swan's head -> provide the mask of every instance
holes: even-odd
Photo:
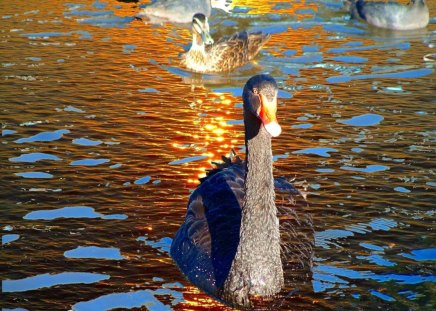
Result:
[[[203,14],[202,13],[198,13],[193,16],[192,25],[192,30],[194,34],[194,39],[197,35],[197,37],[201,38],[202,42],[207,45],[213,44],[215,42],[214,41],[210,34],[209,30],[209,26],[207,17]]]
[[[277,107],[277,98],[278,88],[275,80],[271,76],[262,74],[254,76],[248,80],[244,88],[243,93],[244,108],[253,114],[259,119],[266,130],[271,136],[276,137],[280,135],[281,129],[276,117]]]

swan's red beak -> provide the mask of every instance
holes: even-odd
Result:
[[[277,96],[274,96],[273,100],[268,100],[262,93],[260,96],[261,104],[258,113],[258,115],[267,131],[272,137],[278,137],[281,133],[281,128],[278,122],[276,117],[277,105]]]

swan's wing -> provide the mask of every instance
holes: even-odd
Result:
[[[284,178],[280,177],[275,179],[276,198],[276,203],[278,215],[280,221],[281,235],[282,257],[287,264],[294,266],[293,269],[309,270],[312,268],[314,241],[314,230],[312,216],[310,212],[308,203],[305,198],[304,193],[296,188],[294,185]],[[301,182],[299,186],[303,186]]]
[[[211,174],[192,194],[189,201],[185,220],[174,238],[171,248],[171,255],[179,267],[192,283],[209,293],[216,294],[216,289],[222,287],[229,271],[239,242],[239,233],[241,213],[240,205],[243,197],[243,178],[244,174],[242,166],[238,164],[233,164],[229,167],[224,168]]]

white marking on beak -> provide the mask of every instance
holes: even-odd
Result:
[[[264,125],[264,126],[267,131],[272,137],[276,137],[280,135],[281,133],[281,126],[276,122],[274,121],[269,123]]]

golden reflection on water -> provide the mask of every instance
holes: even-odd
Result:
[[[361,271],[410,273],[407,268],[422,274],[421,268],[430,270],[425,262],[418,264],[397,254],[432,245],[427,237],[434,217],[424,213],[434,207],[434,196],[426,182],[433,181],[431,151],[434,145],[429,134],[433,130],[434,74],[417,79],[368,79],[339,84],[326,83],[327,77],[345,74],[369,74],[398,66],[399,70],[434,66],[422,62],[422,56],[432,51],[426,41],[436,29],[433,23],[427,29],[407,36],[370,29],[361,35],[349,35],[324,28],[322,24],[309,27],[287,26],[290,21],[301,22],[310,17],[307,10],[311,9],[331,23],[339,21],[350,27],[341,12],[327,9],[317,2],[257,1],[234,1],[233,5],[252,9],[234,16],[218,11],[211,19],[215,37],[258,25],[277,26],[270,14],[290,15],[276,23],[287,25],[283,31],[275,33],[252,65],[228,74],[204,77],[178,70],[180,57],[191,41],[190,28],[171,24],[147,25],[135,19],[119,28],[82,23],[83,16],[68,15],[69,9],[60,1],[28,1],[24,7],[8,0],[0,2],[1,19],[1,122],[4,129],[17,132],[2,137],[2,177],[5,182],[2,223],[11,225],[21,237],[1,250],[5,267],[4,278],[17,279],[33,275],[66,271],[85,271],[108,273],[111,279],[95,284],[64,285],[31,291],[4,294],[7,307],[34,310],[55,306],[62,308],[107,294],[160,287],[152,278],[159,276],[166,282],[181,282],[184,301],[173,307],[177,310],[227,310],[224,306],[202,293],[183,278],[166,253],[135,239],[146,234],[150,242],[173,236],[183,219],[190,192],[214,161],[218,161],[233,148],[243,157],[243,125],[231,123],[242,119],[241,97],[213,91],[214,87],[242,88],[248,76],[267,70],[278,79],[280,88],[293,94],[293,98],[279,98],[278,117],[283,129],[282,135],[273,141],[273,154],[283,156],[274,163],[274,174],[321,187],[308,189],[317,231],[334,230],[380,218],[394,220],[399,227],[354,235],[352,239],[335,240],[339,247],[329,249],[318,247],[315,254],[325,263]],[[304,290],[295,303],[302,310],[371,308],[381,306],[392,309],[398,306],[367,297],[370,288],[395,296],[401,307],[425,308],[425,301],[405,300],[397,295],[399,284],[389,285],[376,282],[349,280],[353,287],[316,293]],[[80,205],[90,206],[102,214],[126,214],[128,218],[122,221],[92,219],[22,220],[30,212]],[[103,260],[65,258],[64,252],[81,245],[116,246],[127,259],[113,263]],[[398,263],[393,269],[357,259],[355,254],[368,255],[359,243],[371,243],[388,248],[387,256]],[[365,128],[347,126],[336,121],[371,112],[384,116],[383,123]],[[408,49],[368,49],[336,54],[330,49],[357,42],[363,47],[404,42],[411,43]],[[60,129],[70,130],[62,139],[48,142],[14,143],[17,139]],[[61,160],[18,164],[7,159],[31,152],[43,152],[58,156]],[[107,9],[119,17],[131,17],[139,10],[137,4],[109,0]],[[335,148],[329,157],[292,154],[297,150],[319,146]],[[372,174],[341,170],[342,166],[364,167],[372,164],[387,165],[389,170]],[[47,180],[23,179],[14,173],[40,170],[55,176]],[[72,161],[104,158],[111,162],[98,166],[72,166]],[[333,61],[339,55],[366,57],[365,63],[351,64]],[[64,35],[32,39],[20,34],[58,31]],[[294,57],[320,55],[322,60],[306,64],[293,63]],[[200,160],[174,166],[168,163],[194,156],[205,156]],[[80,137],[102,142],[97,146],[73,144]],[[416,285],[418,296],[430,293],[425,283]],[[383,93],[383,87],[400,87],[403,93]],[[409,187],[410,193],[392,192],[395,186]],[[83,9],[96,10],[91,2],[82,0]],[[148,183],[139,185],[134,182],[145,176],[151,176]],[[311,128],[297,129],[292,126],[310,122]],[[333,168],[331,173],[316,173],[317,168]],[[349,297],[354,291],[362,294],[362,301]],[[236,22],[234,26],[220,27],[225,20]],[[83,34],[70,32],[87,31],[92,38],[83,38]],[[317,50],[308,53],[304,50],[315,45]],[[353,152],[351,148],[362,148],[361,153]],[[296,70],[289,73],[283,71],[284,67]],[[429,113],[421,117],[419,110]],[[272,10],[279,3],[282,8]]]

